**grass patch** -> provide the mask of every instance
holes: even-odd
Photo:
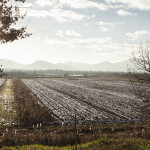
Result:
[[[91,145],[97,145],[101,147],[104,145],[116,145],[116,141],[118,146],[119,142],[120,144],[124,143],[124,145],[125,145],[130,142],[130,140],[134,139],[138,140],[139,139],[143,139],[142,142],[150,139],[150,126],[149,122],[144,122],[146,123],[142,123],[110,124],[104,124],[82,125],[77,125],[77,129],[78,133],[77,135],[77,139],[75,139],[74,126],[44,126],[40,129],[26,128],[15,128],[17,127],[8,128],[8,131],[4,130],[3,126],[0,129],[0,148],[4,147],[5,146],[14,146],[19,145],[17,146],[28,145],[33,145],[35,144],[53,146],[57,146],[61,147],[69,145],[74,145],[76,141],[77,142],[83,146],[87,146],[87,147]],[[100,142],[97,141],[95,140],[100,139]],[[118,140],[122,139],[122,141],[121,142]],[[133,143],[134,141],[135,140],[131,141]],[[124,141],[126,138],[125,143]],[[93,141],[95,142],[90,142]]]
[[[96,141],[90,142],[86,144],[84,144],[78,145],[78,149],[81,150],[149,150],[150,148],[150,140],[145,140],[136,138],[134,139],[100,139]],[[31,145],[29,146],[22,146],[8,147],[4,147],[0,149],[1,150],[75,150],[75,146],[69,146],[59,147],[57,146],[53,147],[38,145]]]

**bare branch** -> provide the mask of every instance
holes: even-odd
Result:
[[[26,16],[26,13],[22,15],[20,11],[20,9],[15,2],[23,3],[26,1],[24,0],[0,0],[0,42],[1,44],[9,42],[12,42],[16,40],[25,38],[31,35],[32,34],[27,33],[27,29],[26,26],[22,27],[21,27],[18,29],[15,28],[16,24]]]
[[[133,62],[134,66],[133,68],[129,70],[130,76],[130,80],[132,87],[132,92],[139,98],[144,102],[144,109],[149,112],[150,106],[150,47],[149,42],[145,42],[147,43],[145,45],[141,44],[138,50],[139,51],[133,51],[132,53],[132,57],[131,61]]]

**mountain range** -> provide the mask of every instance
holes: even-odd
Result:
[[[122,72],[126,72],[128,70],[128,66],[131,66],[132,64],[129,59],[121,62],[113,63],[107,61],[95,64],[80,63],[76,62],[69,62],[69,61],[64,63],[60,63],[54,64],[47,61],[39,60],[33,63],[29,64],[20,64],[14,61],[10,60],[4,60],[0,59],[0,63],[3,67],[5,69],[13,69],[30,70],[53,70],[60,69],[58,70],[81,71],[109,71]]]

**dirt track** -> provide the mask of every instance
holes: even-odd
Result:
[[[15,106],[14,98],[13,89],[13,84],[12,79],[7,79],[0,90],[0,124],[11,126],[11,123],[12,125],[15,121],[15,117],[16,115]]]

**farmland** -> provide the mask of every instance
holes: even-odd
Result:
[[[111,122],[119,122],[138,121],[142,121],[143,117],[141,113],[140,107],[143,103],[139,100],[130,92],[132,88],[128,81],[111,81],[113,80],[105,81],[101,81],[90,79],[75,79],[77,80],[61,79],[21,79],[24,83],[36,96],[42,103],[45,106],[62,122],[66,124],[70,124],[74,123],[75,116],[78,123],[83,124],[81,123]]]
[[[136,138],[149,139],[150,136],[149,131],[149,123],[146,122],[140,123],[145,120],[140,108],[143,104],[143,102],[131,93],[132,87],[129,81],[122,80],[90,78],[72,78],[23,78],[1,79],[0,98],[1,109],[0,114],[0,148],[5,146],[18,146],[34,144],[39,144],[53,146],[65,146],[69,145],[82,144],[96,140],[110,140],[113,138],[117,143],[120,138],[123,141],[132,138]]]

